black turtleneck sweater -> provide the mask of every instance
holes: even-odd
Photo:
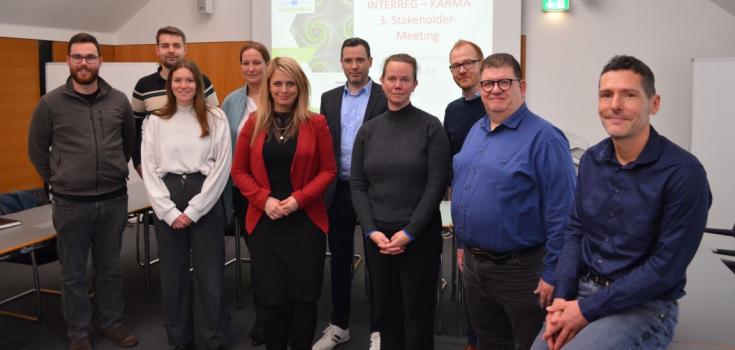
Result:
[[[364,234],[380,229],[393,232],[382,232],[389,236],[396,231],[403,229],[416,240],[439,213],[439,204],[447,188],[451,150],[441,123],[436,117],[410,105],[396,111],[388,111],[365,123],[359,130],[354,143],[352,159],[351,184],[353,205]]]

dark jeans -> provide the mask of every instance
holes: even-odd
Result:
[[[349,328],[349,320],[351,305],[351,288],[353,272],[354,246],[354,239],[357,220],[352,204],[349,182],[337,180],[333,201],[329,213],[329,233],[327,237],[331,256],[330,261],[331,281],[332,310],[330,319],[332,323],[344,329]],[[370,323],[371,331],[378,331],[375,322],[375,304],[372,283],[369,282],[368,288]],[[366,259],[369,254],[365,253]]]
[[[546,311],[539,307],[538,296],[532,293],[537,287],[543,267],[544,249],[537,249],[528,254],[519,254],[506,261],[497,263],[477,257],[466,247],[463,280],[466,295],[467,311],[469,319],[477,334],[480,350],[510,349],[529,349],[544,322]]]
[[[436,292],[442,241],[440,234],[441,226],[440,219],[436,218],[422,234],[407,245],[404,253],[396,255],[386,255],[381,253],[373,241],[366,242],[372,281],[373,279],[376,308],[376,321],[380,326],[381,350],[411,350],[415,349],[430,350],[434,348],[433,329]],[[395,231],[378,228],[390,238]]]
[[[92,249],[94,276],[95,301],[97,308],[99,325],[101,329],[120,325],[123,309],[121,294],[121,273],[119,265],[119,259],[122,241],[122,235],[127,221],[127,194],[104,200],[88,202],[80,202],[67,200],[56,197],[53,201],[53,224],[58,236],[57,246],[62,278],[62,312],[67,324],[67,334],[71,339],[89,336],[91,329],[92,307],[88,293],[87,266],[90,249]]]
[[[164,310],[164,319],[169,345],[183,345],[196,342],[208,347],[216,347],[226,342],[229,323],[229,317],[224,300],[223,282],[224,268],[224,243],[225,219],[223,203],[219,201],[209,212],[187,228],[174,230],[165,222],[156,219],[155,226],[161,267],[162,299]],[[187,175],[186,179],[173,175],[164,176],[164,181],[169,191],[171,199],[182,212],[190,199],[200,192],[204,175]],[[194,272],[189,272],[190,262]]]

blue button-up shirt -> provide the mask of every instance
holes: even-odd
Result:
[[[456,235],[461,246],[473,247],[496,252],[506,252],[517,251],[545,244],[546,251],[545,262],[546,267],[541,276],[548,283],[554,284],[554,272],[558,254],[563,242],[563,230],[566,226],[573,204],[575,174],[568,143],[562,132],[549,123],[533,113],[524,104],[491,132],[489,118],[482,118],[470,130],[461,150],[453,159],[454,178],[452,184],[452,216]]]
[[[649,139],[638,159],[622,166],[616,158],[611,140],[607,139],[589,149],[582,158],[580,165],[575,208],[565,235],[565,242],[558,265],[555,295],[570,301],[576,297],[579,276],[585,271],[614,281],[609,286],[580,301],[580,308],[587,321],[592,321],[656,299],[676,299],[684,295],[685,271],[696,252],[705,227],[711,196],[704,169],[695,157],[660,135],[651,126]]]
[[[357,133],[363,122],[364,117],[372,87],[372,82],[369,78],[367,84],[355,94],[351,93],[346,82],[341,107],[341,132],[340,155],[340,165],[338,177],[343,180],[349,180],[352,160],[352,151],[355,138]]]

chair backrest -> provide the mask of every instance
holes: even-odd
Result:
[[[0,215],[5,215],[38,206],[40,200],[35,195],[28,191],[19,191],[17,192],[12,192],[0,195]]]
[[[41,190],[22,191],[12,192],[0,195],[0,215],[4,215],[35,207],[44,203],[45,193],[42,188]],[[49,263],[58,259],[56,248],[56,238],[45,242],[36,247],[35,252],[38,265]],[[16,252],[6,259],[5,262],[10,262],[29,265],[32,263],[29,255],[22,252]]]

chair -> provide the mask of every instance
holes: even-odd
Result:
[[[704,232],[714,234],[723,235],[735,238],[735,224],[732,229],[705,228]],[[723,249],[714,249],[713,253],[717,254],[731,257],[735,257],[735,250]],[[726,259],[721,259],[724,264],[735,274],[735,261]]]
[[[224,266],[226,267],[234,264],[235,266],[236,306],[237,310],[245,306],[241,304],[241,283],[242,263],[250,263],[251,259],[248,257],[243,257],[241,248],[240,239],[242,236],[242,225],[238,219],[237,215],[233,215],[232,224],[228,226],[225,232],[225,237],[230,236],[234,238],[235,252],[235,257],[225,262]]]
[[[34,288],[27,290],[1,301],[0,302],[0,307],[31,294],[35,294],[36,302],[37,306],[36,315],[30,315],[26,314],[0,310],[0,315],[10,316],[12,317],[34,321],[40,321],[42,317],[41,293],[56,295],[61,295],[60,291],[56,290],[41,288],[38,271],[38,265],[43,265],[58,260],[56,248],[56,238],[50,240],[38,243],[0,257],[0,261],[33,266],[32,267],[34,282]],[[0,195],[0,215],[6,215],[23,210],[30,209],[42,204],[48,204],[47,198],[42,189],[38,190],[15,192]]]

